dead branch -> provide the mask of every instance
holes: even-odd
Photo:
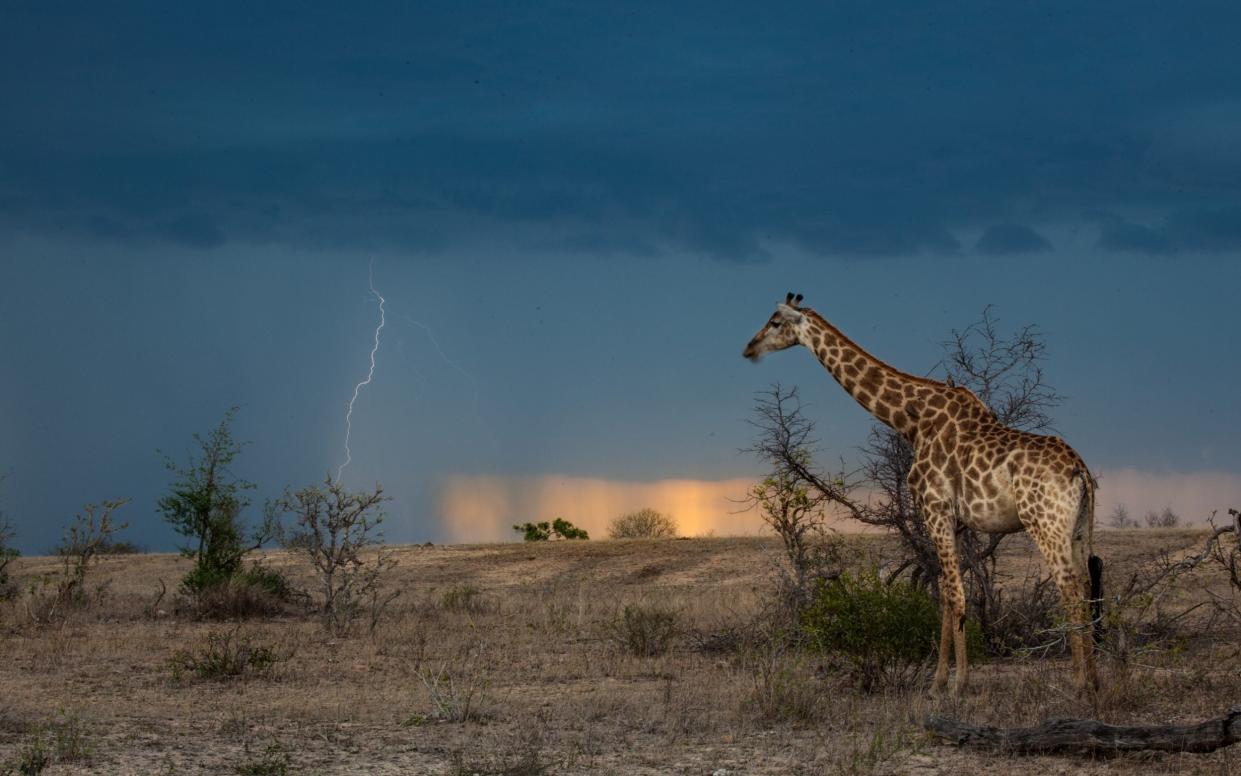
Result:
[[[1053,752],[1116,753],[1130,751],[1211,752],[1241,741],[1241,704],[1230,708],[1224,716],[1195,724],[1183,725],[1119,726],[1091,720],[1057,718],[1048,720],[1035,727],[1023,728],[1004,728],[974,725],[934,715],[928,716],[924,723],[926,730],[959,746],[994,748],[1014,753],[1029,754]]]

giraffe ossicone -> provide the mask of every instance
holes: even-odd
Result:
[[[1084,693],[1098,688],[1089,604],[1101,597],[1101,561],[1091,554],[1095,482],[1082,458],[1061,438],[1030,433],[1004,426],[969,388],[901,372],[868,353],[812,309],[801,306],[802,296],[790,292],[742,353],[753,362],[767,354],[800,345],[808,349],[847,392],[873,416],[905,437],[915,450],[907,483],[936,548],[941,567],[940,604],[942,616],[939,660],[933,684],[937,691],[947,686],[950,649],[956,653],[956,693],[963,691],[969,678],[965,638],[965,596],[956,543],[957,525],[988,533],[1028,532],[1038,547],[1058,586],[1070,626],[1069,636],[1077,682]]]

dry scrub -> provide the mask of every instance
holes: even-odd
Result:
[[[324,630],[315,607],[295,604],[268,618],[236,624],[198,621],[156,602],[161,582],[181,579],[192,561],[167,554],[109,560],[92,571],[110,595],[92,606],[72,609],[55,628],[30,623],[21,596],[0,605],[0,774],[48,751],[47,773],[706,774],[932,773],[1241,772],[1241,752],[1226,750],[1209,755],[1128,755],[1105,761],[1051,757],[1011,758],[962,751],[933,742],[919,728],[927,713],[997,725],[1032,724],[1051,716],[1094,717],[1117,723],[1183,722],[1214,717],[1241,697],[1237,625],[1218,618],[1208,632],[1210,605],[1174,621],[1170,636],[1104,662],[1104,694],[1096,708],[1077,700],[1064,659],[1021,654],[980,664],[975,689],[962,699],[929,700],[921,682],[861,694],[846,664],[788,639],[788,623],[770,616],[771,567],[785,552],[775,539],[698,539],[655,542],[554,542],[464,547],[394,547],[393,588],[405,591],[373,629],[358,628],[340,637]],[[1101,532],[1096,540],[1118,594],[1131,573],[1157,572],[1162,549],[1175,558],[1201,550],[1205,533],[1179,530]],[[1229,591],[1227,574],[1204,565],[1183,573],[1153,608],[1170,616]],[[1006,541],[996,571],[1015,594],[1026,579],[1038,579],[1037,554],[1025,538]],[[883,538],[846,536],[843,557],[873,566],[895,557],[897,547]],[[261,560],[303,590],[314,588],[314,570],[302,554],[275,551]],[[62,567],[57,558],[20,558],[8,568],[21,584]],[[197,673],[225,656],[225,680]],[[278,660],[260,671],[252,664],[265,648]],[[181,653],[193,658],[175,678],[171,667]]]

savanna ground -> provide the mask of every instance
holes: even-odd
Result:
[[[1067,659],[1011,658],[976,665],[969,694],[960,699],[930,699],[924,676],[916,688],[865,695],[824,656],[797,649],[755,625],[771,598],[773,568],[782,556],[776,539],[711,538],[682,540],[563,542],[474,546],[401,547],[387,585],[404,590],[372,630],[365,617],[350,637],[329,637],[313,614],[293,604],[283,614],[238,622],[202,622],[177,611],[174,589],[190,562],[169,553],[111,557],[92,570],[88,586],[103,585],[97,601],[48,624],[33,623],[20,598],[0,605],[0,774],[30,762],[33,748],[56,752],[44,773],[573,774],[1006,773],[1241,773],[1241,745],[1208,755],[1128,755],[1110,758],[1028,757],[966,751],[938,743],[920,730],[928,712],[1007,727],[1059,716],[1090,717],[1122,724],[1207,720],[1241,700],[1240,643],[1236,631],[1204,632],[1181,623],[1179,635],[1121,665],[1102,661],[1105,689],[1096,707],[1076,698]],[[1095,549],[1107,562],[1107,583],[1115,585],[1168,550],[1174,557],[1201,546],[1204,532],[1191,530],[1099,531]],[[212,633],[273,648],[274,664],[238,678],[213,682],[170,667],[178,650],[201,651]],[[673,611],[675,634],[662,654],[639,657],[616,639],[624,606]],[[1205,567],[1182,577],[1164,608],[1180,611],[1226,580]],[[1038,557],[1023,536],[1009,540],[999,568],[1014,585],[1025,578]],[[845,545],[850,562],[882,561],[897,550],[880,536],[849,536]],[[310,589],[310,566],[298,555],[279,550],[263,560]],[[58,558],[23,558],[14,564],[20,585],[60,569]],[[161,579],[170,592],[156,605]]]

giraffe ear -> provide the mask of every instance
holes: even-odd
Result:
[[[777,307],[777,312],[781,319],[793,323],[797,323],[802,320],[803,314],[794,307],[787,304],[779,304]]]
[[[794,292],[788,292],[785,300],[784,304],[792,306],[794,302]]]
[[[794,300],[793,306],[799,307],[803,299],[804,298],[802,294],[797,294]]]

